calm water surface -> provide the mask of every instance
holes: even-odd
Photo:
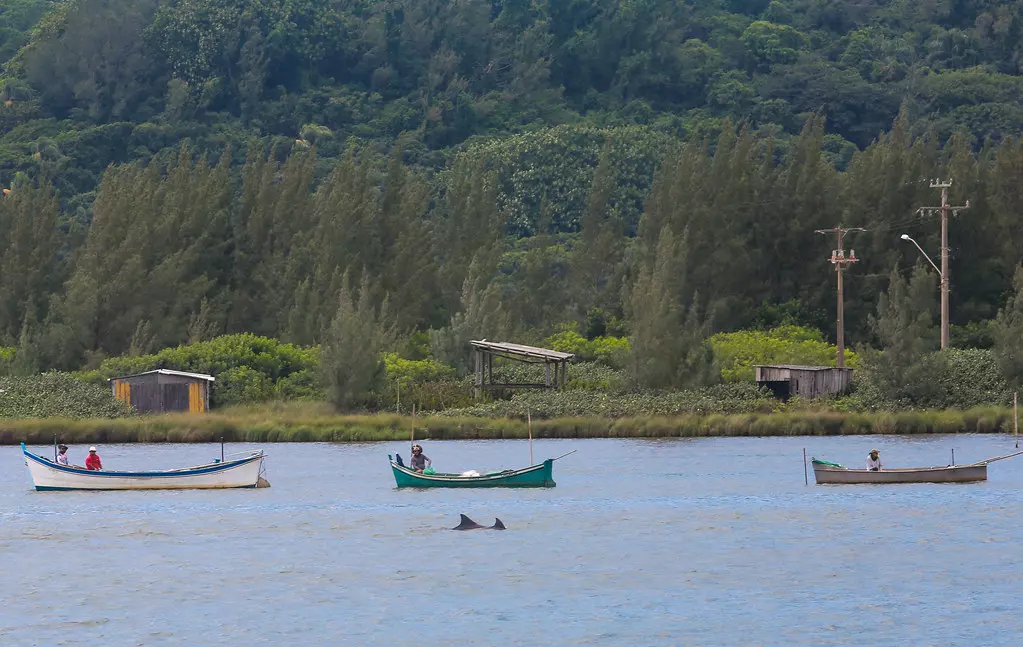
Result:
[[[821,486],[804,486],[801,451],[858,467],[872,446],[880,447],[886,466],[946,465],[953,447],[958,464],[1011,452],[1014,444],[1006,436],[961,436],[535,441],[536,459],[579,450],[555,465],[556,489],[396,491],[386,460],[387,452],[407,453],[407,444],[270,444],[266,448],[269,490],[93,493],[33,492],[18,447],[0,447],[0,646],[89,645],[436,645],[955,645],[1018,646],[1023,628],[1023,526],[1020,513],[1023,457],[992,464],[987,483],[959,485]],[[525,441],[422,442],[441,471],[522,466],[529,460]],[[195,464],[219,455],[219,445],[110,445],[99,448],[107,468],[167,468]],[[451,532],[461,512],[488,526],[499,515],[508,531]],[[70,455],[80,464],[86,448],[75,446]],[[228,452],[250,448],[229,444]]]

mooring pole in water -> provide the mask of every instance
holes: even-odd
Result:
[[[527,430],[529,441],[529,455],[530,453],[529,464],[532,465],[533,463],[532,439],[531,430],[531,419],[528,404],[526,408],[527,418]]]
[[[951,451],[952,459],[952,466],[955,466],[954,452],[954,448],[953,447]]]
[[[412,425],[410,437],[410,453],[411,451],[411,447],[414,446],[415,419],[416,413],[416,406],[414,402],[412,405]]]
[[[807,449],[803,448],[803,457],[804,473],[804,477],[805,485],[809,486],[808,485],[808,473],[807,469],[806,450]]]
[[[1014,429],[1015,447],[1018,448],[1019,447],[1018,436],[1018,410],[1017,408],[1018,392],[1014,392]]]
[[[221,462],[224,462],[225,457],[224,450],[224,438],[222,435],[221,440]]]

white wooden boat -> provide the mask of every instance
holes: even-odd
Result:
[[[29,452],[22,442],[22,449],[32,482],[36,490],[120,490],[244,488],[270,487],[263,475],[263,450],[246,455],[242,458],[175,470],[153,471],[135,471],[87,470],[81,467],[60,465],[51,460]]]
[[[1019,455],[1022,451],[1011,454],[997,457],[969,464],[934,467],[884,469],[876,471],[865,469],[852,469],[833,463],[811,458],[816,484],[883,484],[906,483],[953,483],[987,481],[987,465],[992,462]]]

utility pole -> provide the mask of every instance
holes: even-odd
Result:
[[[836,364],[838,368],[844,368],[844,296],[843,275],[846,265],[860,261],[855,256],[855,251],[850,249],[850,255],[846,258],[844,248],[844,237],[846,233],[856,231],[867,231],[863,228],[845,228],[840,225],[831,229],[821,230],[815,230],[815,233],[824,234],[835,233],[837,242],[829,260],[835,267],[837,278],[837,305],[836,322],[837,351]]]
[[[940,299],[941,321],[940,346],[942,350],[948,348],[949,338],[949,268],[948,219],[949,211],[956,215],[962,210],[969,208],[969,200],[962,206],[949,206],[948,201],[948,190],[952,184],[952,180],[943,181],[939,180],[931,180],[930,187],[941,189],[941,207],[922,207],[917,211],[921,216],[940,213],[941,221],[940,276]]]

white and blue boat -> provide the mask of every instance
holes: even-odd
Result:
[[[261,450],[250,453],[239,459],[220,461],[188,468],[159,471],[134,471],[88,470],[82,467],[61,465],[51,460],[28,451],[24,443],[21,443],[23,454],[35,489],[40,491],[95,490],[201,489],[270,487],[263,475],[263,460],[265,456]]]

